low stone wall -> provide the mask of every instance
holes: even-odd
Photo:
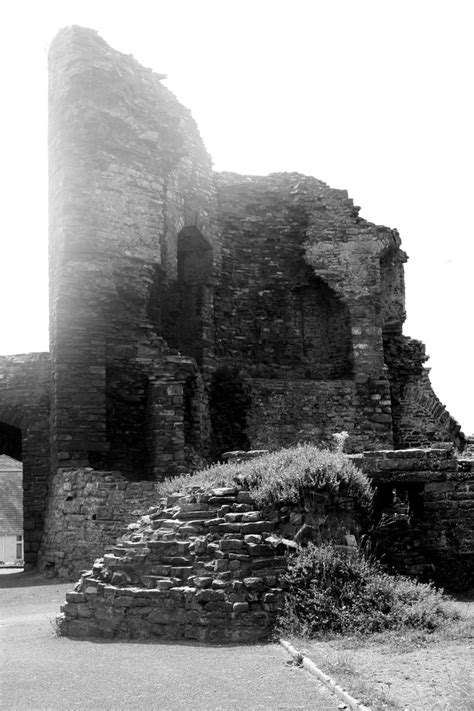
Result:
[[[352,499],[345,497],[339,501],[323,491],[307,497],[308,507],[282,506],[260,510],[244,488],[223,488],[206,491],[189,488],[187,493],[170,496],[158,506],[151,507],[137,523],[129,525],[129,533],[87,572],[82,577],[74,592],[68,593],[59,625],[63,634],[75,637],[91,636],[125,638],[155,638],[192,639],[208,642],[250,642],[266,639],[270,634],[278,608],[282,604],[284,584],[282,577],[287,565],[287,551],[297,547],[295,540],[310,538],[327,540],[328,536],[344,545],[353,545],[358,528]],[[340,507],[341,517],[334,516],[334,509]]]
[[[422,580],[432,580],[437,584],[453,590],[468,587],[474,578],[474,459],[457,459],[452,449],[410,449],[365,453],[361,466],[371,480],[376,490],[374,503],[377,523],[372,533],[372,541],[376,555],[385,563],[400,573],[414,576]]]
[[[103,553],[105,547],[114,543],[116,539],[124,533],[130,520],[145,513],[154,497],[156,484],[150,481],[130,482],[117,472],[106,472],[85,468],[57,473],[51,485],[50,504],[47,514],[39,562],[40,570],[52,573],[62,579],[71,580],[77,579],[81,571],[90,567],[92,561]]]

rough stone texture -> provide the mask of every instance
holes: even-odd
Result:
[[[189,111],[180,105],[155,74],[139,66],[133,58],[114,52],[92,31],[70,27],[57,35],[50,52],[50,255],[51,350],[53,367],[52,452],[59,467],[93,466],[119,469],[130,478],[153,477],[165,462],[169,473],[183,469],[183,426],[182,403],[176,401],[186,377],[193,377],[193,367],[188,358],[170,364],[166,357],[174,354],[162,336],[161,295],[181,281],[187,285],[188,275],[179,280],[179,255],[184,262],[205,244],[210,253],[219,251],[215,218],[215,190],[209,158]],[[161,419],[178,422],[175,441],[149,444],[157,424],[149,412],[161,411]],[[202,291],[212,272],[212,256],[207,271],[195,276]],[[199,313],[195,326],[202,333],[204,327]],[[169,419],[162,409],[170,409]]]
[[[377,524],[372,540],[378,557],[399,572],[435,582],[450,589],[470,587],[474,576],[474,459],[457,458],[451,448],[437,449],[415,449],[371,452],[363,454],[362,469],[371,480],[376,492],[374,502]]]
[[[427,359],[424,345],[420,342],[395,333],[384,334],[385,358],[389,371],[393,415],[394,447],[430,446],[437,442],[447,440],[452,442],[461,449],[466,441],[459,424],[452,418],[434,393],[429,378],[429,370],[422,365]]]
[[[268,638],[277,610],[282,603],[284,584],[280,577],[286,568],[286,553],[297,546],[293,539],[299,540],[306,530],[315,541],[333,540],[345,547],[360,533],[359,516],[352,497],[332,496],[323,491],[308,492],[305,506],[285,505],[259,510],[248,491],[238,486],[206,490],[189,487],[189,493],[176,493],[152,508],[136,523],[130,524],[128,533],[83,575],[74,592],[68,593],[60,624],[61,633],[72,637],[95,636],[113,638],[182,638],[208,642],[252,642]]]
[[[128,482],[152,482],[203,466],[231,449],[272,448],[307,440],[323,444],[334,431],[346,429],[349,451],[431,444],[441,439],[464,445],[463,435],[430,388],[422,346],[401,336],[405,316],[403,269],[405,258],[397,231],[364,221],[345,191],[331,189],[319,180],[293,173],[263,177],[215,174],[193,118],[162,83],[162,78],[107,45],[94,31],[72,26],[59,32],[50,49],[50,321],[51,355],[30,356],[42,370],[30,392],[24,388],[36,365],[19,361],[0,410],[0,421],[8,441],[23,441],[25,479],[30,561],[37,555],[44,516],[48,520],[40,561],[64,571],[76,563],[74,541],[66,533],[71,512],[60,521],[56,512],[63,506],[62,474],[81,470],[118,471]],[[9,401],[21,403],[19,416],[11,415]],[[8,359],[0,362],[8,381],[12,367]],[[96,527],[86,529],[94,546]]]
[[[150,481],[135,482],[129,481],[118,472],[102,472],[87,468],[58,473],[52,480],[50,494],[55,506],[48,517],[44,532],[40,561],[41,567],[47,572],[52,572],[64,579],[74,579],[87,567],[94,558],[101,555],[106,547],[112,543],[125,532],[131,518],[142,515],[147,511],[155,493],[155,483]]]

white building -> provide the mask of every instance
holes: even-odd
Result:
[[[0,458],[0,566],[13,565],[23,565],[23,513],[22,462],[2,454]]]

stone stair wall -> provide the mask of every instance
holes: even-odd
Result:
[[[301,504],[259,508],[246,488],[238,486],[203,491],[191,489],[168,497],[129,527],[129,532],[83,575],[74,592],[68,593],[59,623],[62,634],[74,637],[94,636],[127,639],[168,638],[197,640],[203,642],[254,642],[271,636],[277,612],[282,605],[285,585],[283,577],[287,564],[287,552],[298,547],[295,540],[333,538],[342,545],[352,544],[359,529],[354,512],[354,502],[348,496],[337,502],[321,491],[310,497],[312,510],[302,508]],[[338,507],[343,515],[338,519],[332,512]],[[332,523],[339,519],[338,530]]]

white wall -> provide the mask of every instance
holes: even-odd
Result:
[[[23,561],[23,535],[2,535],[0,538],[0,563],[18,563]],[[21,538],[21,556],[17,558],[17,548],[18,538]]]

